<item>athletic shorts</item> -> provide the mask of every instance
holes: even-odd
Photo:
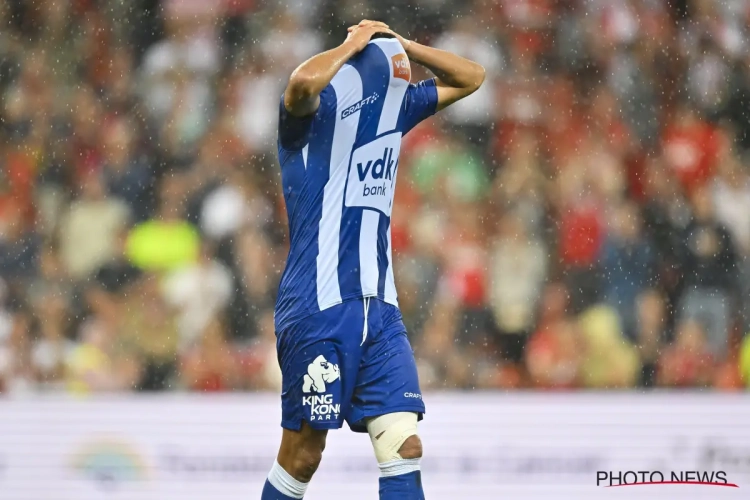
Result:
[[[277,350],[283,377],[282,404],[282,427],[298,431],[304,419],[313,429],[339,429],[345,420],[354,432],[366,432],[364,419],[394,412],[415,412],[422,418],[425,408],[419,386],[416,365],[399,309],[376,298],[365,298],[345,302],[305,318],[277,333]]]

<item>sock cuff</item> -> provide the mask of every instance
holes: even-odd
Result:
[[[420,461],[419,457],[414,459],[400,459],[378,464],[381,472],[381,477],[389,477],[402,475],[421,470],[420,469]]]
[[[267,479],[271,485],[281,493],[289,497],[297,499],[303,499],[308,483],[304,483],[299,481],[294,478],[280,466],[276,460],[275,460]]]

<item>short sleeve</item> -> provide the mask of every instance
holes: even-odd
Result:
[[[315,114],[303,117],[297,117],[289,113],[284,104],[283,94],[280,100],[278,134],[280,146],[287,150],[294,151],[302,149],[308,142]]]
[[[424,80],[416,84],[409,84],[404,101],[404,108],[402,112],[401,129],[402,133],[405,134],[422,121],[431,116],[436,112],[438,100],[436,82],[435,78],[427,80]]]

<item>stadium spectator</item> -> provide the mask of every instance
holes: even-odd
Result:
[[[11,393],[25,393],[33,390],[35,381],[32,358],[31,329],[31,317],[24,312],[17,312],[8,319],[9,323],[4,326],[7,330],[5,339],[0,340],[0,386],[0,390]]]
[[[118,305],[117,337],[121,345],[135,356],[141,368],[136,387],[143,391],[166,390],[175,383],[178,348],[180,339],[176,316],[164,301],[160,293],[157,276],[144,274],[130,289],[128,293]]]
[[[695,320],[689,320],[677,325],[675,342],[662,352],[659,362],[658,380],[660,385],[668,387],[703,387],[708,385],[711,381],[715,361],[710,351],[702,325]]]
[[[82,325],[80,335],[80,341],[71,351],[66,359],[66,373],[68,389],[72,392],[80,394],[85,394],[93,392],[112,392],[132,388],[137,384],[140,367],[136,359],[113,342],[115,332],[104,323],[96,319],[92,319]]]
[[[307,56],[341,41],[345,27],[366,16],[383,17],[395,27],[414,26],[409,36],[467,55],[487,67],[487,83],[475,95],[412,131],[402,145],[391,242],[401,309],[426,387],[466,388],[689,387],[749,388],[750,270],[750,59],[747,55],[750,15],[746,2],[549,2],[324,0],[291,2],[271,8],[251,0],[216,2],[165,0],[142,12],[120,2],[49,2],[0,8],[0,357],[0,390],[132,390],[136,389],[253,390],[277,386],[272,311],[288,237],[274,141],[280,94],[291,70]]]
[[[32,225],[24,219],[21,209],[17,206],[11,206],[7,211],[0,229],[0,277],[4,278],[13,288],[21,286],[24,281],[35,278],[38,270],[38,261],[42,243],[40,236]]]
[[[50,288],[37,297],[34,309],[37,315],[38,325],[38,331],[32,347],[31,359],[36,379],[45,389],[60,389],[66,375],[66,367],[72,353],[76,347],[76,343],[68,338],[70,321],[68,317],[70,305],[67,299],[67,295],[59,288]]]
[[[486,73],[484,85],[469,98],[457,103],[446,111],[447,118],[452,125],[458,126],[467,139],[477,146],[486,148],[493,123],[498,113],[497,98],[497,78],[503,69],[503,56],[490,31],[480,31],[476,29],[477,24],[481,23],[480,12],[457,17],[450,27],[433,43],[435,47],[473,60],[484,66]]]
[[[641,217],[637,206],[629,201],[613,207],[608,232],[602,250],[601,260],[604,286],[603,295],[606,301],[618,312],[624,334],[631,340],[635,339],[636,323],[636,300],[652,282],[654,259],[650,243],[641,233]]]
[[[113,197],[107,197],[100,173],[90,173],[82,179],[81,192],[77,199],[71,203],[68,212],[62,216],[60,227],[60,251],[65,268],[74,279],[84,279],[115,255],[116,249],[116,238],[125,229],[130,217],[129,207],[120,199]]]
[[[532,335],[526,347],[526,362],[532,387],[543,389],[572,389],[579,383],[581,357],[580,352],[580,336],[575,320],[567,313],[568,301],[568,290],[560,283],[548,285],[543,292],[537,330]]]
[[[201,250],[198,260],[193,264],[183,266],[167,275],[162,286],[162,293],[167,303],[178,311],[179,315],[178,321],[181,347],[188,347],[195,343],[206,329],[210,329],[212,333],[221,327],[212,326],[217,316],[228,306],[232,293],[232,276],[227,268],[211,256],[210,249],[204,246]]]
[[[750,388],[750,336],[746,335],[744,341],[742,342],[740,354],[739,365],[740,373],[742,382],[745,384],[745,387]]]
[[[120,119],[109,125],[103,133],[103,143],[104,163],[102,175],[110,195],[127,204],[134,220],[139,222],[147,219],[153,209],[152,194],[153,179],[154,173],[142,158],[137,157],[137,153],[134,149],[134,123],[125,119]]]
[[[608,306],[601,305],[590,308],[582,313],[579,319],[579,326],[582,336],[582,347],[583,353],[580,371],[582,385],[587,388],[604,389],[621,389],[634,387],[639,378],[641,370],[640,361],[635,349],[624,336],[616,310]]]
[[[258,335],[250,344],[240,351],[239,356],[245,379],[245,388],[260,390],[268,389],[280,391],[282,386],[282,373],[277,361],[276,342],[273,313],[267,310],[258,320]]]
[[[658,358],[666,341],[667,321],[664,297],[657,290],[646,290],[637,297],[635,310],[637,323],[637,332],[635,342],[642,364],[642,371],[639,382],[642,387],[653,387],[656,383],[657,368]]]
[[[199,255],[200,237],[196,228],[184,219],[184,201],[186,190],[186,182],[182,176],[176,175],[163,180],[159,208],[152,218],[134,227],[128,236],[126,251],[128,258],[135,266],[145,270],[154,270],[163,271],[172,270],[193,263]]]
[[[719,164],[719,171],[714,183],[712,193],[717,222],[725,226],[731,235],[737,260],[739,293],[739,310],[742,317],[744,330],[750,329],[750,177],[737,155],[727,141],[723,146]]]
[[[542,240],[529,234],[522,220],[512,212],[503,217],[492,249],[491,264],[488,275],[490,301],[499,338],[502,355],[512,362],[522,361],[525,342],[534,325],[538,299],[547,276],[547,250]]]
[[[733,241],[727,229],[715,220],[709,192],[706,188],[699,188],[692,195],[694,220],[687,227],[682,237],[685,248],[683,266],[686,287],[681,299],[681,316],[683,320],[698,319],[704,322],[708,345],[717,359],[723,359],[727,350],[731,317],[732,297],[736,296],[737,284],[737,264]]]
[[[180,375],[183,386],[191,390],[206,392],[214,392],[232,390],[238,386],[239,379],[238,360],[230,345],[225,338],[222,326],[217,320],[207,323],[200,338],[200,342],[189,347],[181,357]]]

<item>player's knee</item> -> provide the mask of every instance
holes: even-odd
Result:
[[[399,412],[375,417],[367,422],[367,427],[373,446],[374,451],[379,464],[383,464],[406,459],[416,459],[422,457],[422,445],[417,433],[417,414],[410,412]]]
[[[295,479],[304,483],[309,482],[316,471],[321,461],[326,442],[326,433],[312,430],[305,424],[300,431],[285,431],[278,459],[280,465]]]
[[[316,471],[322,459],[322,454],[324,445],[319,447],[315,446],[311,447],[301,447],[295,455],[292,461],[292,470],[288,471],[290,475],[299,481],[306,483],[309,482]]]
[[[406,439],[399,449],[398,454],[401,458],[406,459],[414,459],[421,458],[423,453],[422,443],[418,435],[412,435]]]

